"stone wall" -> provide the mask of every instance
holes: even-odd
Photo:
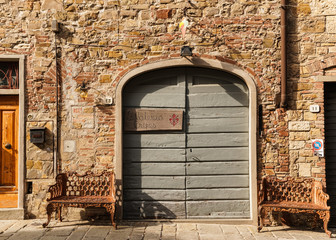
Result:
[[[335,11],[336,3],[332,0],[288,0],[288,81],[288,108],[280,110],[277,101],[280,91],[280,1],[264,0],[195,0],[189,1],[171,0],[48,0],[0,0],[0,54],[25,54],[26,131],[32,126],[47,125],[48,133],[47,142],[42,146],[31,144],[27,133],[26,157],[26,178],[33,183],[33,193],[26,196],[26,208],[30,217],[42,217],[45,213],[46,186],[53,182],[55,145],[53,139],[57,131],[56,106],[56,55],[58,60],[57,69],[59,80],[59,142],[60,150],[58,166],[59,170],[100,171],[114,166],[115,106],[101,104],[108,97],[114,98],[116,85],[129,70],[141,65],[166,59],[180,58],[179,53],[182,45],[193,45],[194,57],[215,59],[233,64],[245,70],[255,81],[258,91],[258,105],[263,105],[261,131],[258,140],[258,176],[269,174],[273,175],[312,176],[325,181],[325,159],[314,156],[311,149],[311,139],[324,137],[323,98],[323,83],[317,81],[314,76],[323,74],[323,68],[314,69],[314,63],[319,62],[327,56],[331,59],[336,49]],[[177,25],[184,16],[188,17],[190,24],[184,39]],[[323,108],[320,113],[309,113],[310,104],[318,104]],[[56,35],[51,28],[51,24],[54,19],[60,23],[60,31]]]

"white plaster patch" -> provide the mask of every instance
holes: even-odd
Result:
[[[76,148],[76,142],[73,140],[64,140],[63,147],[63,151],[65,152],[67,152],[72,153],[70,152],[75,152]]]

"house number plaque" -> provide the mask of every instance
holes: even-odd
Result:
[[[129,108],[125,110],[124,121],[124,131],[150,131],[171,130],[182,130],[183,126],[183,110],[175,109],[145,109]]]

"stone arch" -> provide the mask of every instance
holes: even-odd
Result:
[[[247,72],[240,67],[231,63],[216,60],[216,59],[199,58],[188,59],[186,58],[170,59],[149,63],[147,62],[141,66],[137,65],[131,66],[120,74],[117,78],[118,83],[116,87],[116,101],[115,111],[116,115],[115,130],[115,161],[114,166],[118,188],[119,202],[117,206],[117,217],[122,219],[122,148],[123,150],[122,141],[123,136],[122,123],[122,97],[123,89],[127,82],[136,76],[155,70],[167,68],[171,67],[188,66],[203,68],[209,68],[224,71],[237,76],[245,82],[249,90],[249,135],[250,183],[251,215],[249,220],[245,220],[244,223],[253,224],[257,224],[257,141],[256,137],[257,133],[257,85],[259,85],[250,75],[250,74],[254,75],[251,70]]]

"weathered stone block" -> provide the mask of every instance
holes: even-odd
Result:
[[[299,176],[302,177],[311,177],[311,164],[309,163],[300,163],[298,164],[299,168],[298,166],[299,170]]]
[[[290,141],[289,144],[289,149],[292,150],[296,150],[303,149],[305,146],[306,142],[304,141]]]
[[[308,112],[304,112],[304,120],[309,121],[316,121],[317,119],[317,114],[315,113]]]
[[[137,15],[137,11],[131,10],[121,10],[120,15],[124,17],[133,17]]]
[[[143,20],[147,20],[151,19],[151,12],[149,11],[141,11],[140,14],[140,19]]]
[[[313,16],[314,15],[320,16],[323,15],[334,15],[336,11],[336,5],[334,0],[310,0],[311,3],[310,4]]]
[[[238,3],[234,3],[233,5],[232,3],[231,10],[231,14],[234,15],[242,15],[244,13],[244,9],[242,4]]]
[[[161,10],[157,10],[156,14],[156,18],[159,19],[164,19],[171,18],[172,16],[172,10],[170,9],[159,9]]]
[[[326,29],[327,33],[336,33],[336,16],[327,16],[326,19]]]
[[[105,75],[100,75],[100,81],[99,79],[100,83],[108,83],[112,81],[111,76],[112,75],[107,75],[103,74]]]
[[[76,8],[74,5],[72,5],[67,8],[66,9],[67,12],[76,12],[77,9]]]
[[[310,122],[306,121],[290,121],[288,127],[289,125],[289,130],[292,131],[309,131],[310,129]]]
[[[163,48],[162,47],[161,45],[157,45],[155,46],[151,46],[151,51],[156,52],[161,52]]]
[[[30,21],[28,24],[28,29],[32,30],[36,29],[40,29],[42,25],[42,22],[38,20],[36,21]]]
[[[215,15],[219,14],[219,9],[217,8],[207,8],[205,9],[204,10],[204,15],[208,17],[211,17]]]
[[[305,141],[310,139],[310,133],[308,132],[290,132],[289,135],[289,139],[292,141]]]
[[[118,11],[113,9],[106,9],[108,10],[104,10],[101,14],[100,19],[104,20],[105,19],[117,19],[118,15]]]
[[[311,137],[312,139],[317,138],[315,139],[320,138],[322,137],[321,129],[311,129]]]
[[[310,14],[311,14],[311,9],[309,4],[304,3],[300,3],[297,8],[297,12],[300,17],[307,16]]]
[[[150,5],[148,4],[139,4],[132,6],[133,9],[140,10],[146,10],[150,8]]]
[[[272,38],[265,38],[263,41],[263,46],[266,48],[272,48],[274,44],[274,39]]]
[[[84,44],[84,41],[82,39],[76,38],[72,38],[71,41],[73,44],[80,44],[78,45],[83,44]]]
[[[126,55],[126,58],[131,60],[142,59],[143,57],[143,55],[135,53],[130,53]]]
[[[59,11],[63,10],[63,6],[62,1],[58,0],[44,0],[41,7],[42,10],[55,10]]]
[[[118,58],[119,59],[123,57],[123,56],[122,52],[118,51],[108,51],[108,57],[111,58]]]
[[[326,26],[325,26],[326,24],[324,19],[318,18],[320,19],[312,19],[308,21],[304,22],[306,23],[302,25],[302,29],[301,30],[302,32],[315,33],[323,33],[325,30]]]

